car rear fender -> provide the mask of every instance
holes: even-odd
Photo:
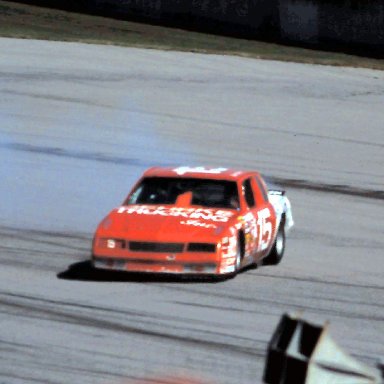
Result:
[[[268,198],[274,209],[276,214],[276,227],[279,229],[280,223],[284,223],[284,229],[286,233],[293,227],[294,223],[291,204],[288,198],[285,194],[285,191],[281,190],[269,190],[268,194]]]

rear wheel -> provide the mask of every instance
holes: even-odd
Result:
[[[267,257],[263,259],[263,265],[276,265],[280,263],[283,257],[285,248],[285,236],[284,223],[281,223],[281,224],[278,230],[274,244],[270,252]]]

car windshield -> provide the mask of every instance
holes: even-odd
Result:
[[[239,205],[239,199],[238,197],[237,184],[233,181],[193,178],[151,177],[146,177],[141,182],[130,195],[124,205],[137,204],[167,204],[172,205],[176,203],[178,196],[187,192],[192,192],[191,205],[215,208],[238,209]]]

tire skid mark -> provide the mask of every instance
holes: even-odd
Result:
[[[332,285],[344,287],[355,288],[371,289],[384,290],[384,286],[372,285],[366,285],[354,283],[350,283],[337,281],[333,280],[322,280],[311,277],[301,277],[292,275],[288,276],[272,275],[260,273],[254,273],[258,276],[267,278],[276,279],[292,280],[304,282],[308,283],[313,284],[313,283],[318,284]]]
[[[139,71],[118,73],[108,73],[97,71],[95,76],[87,71],[75,73],[71,72],[57,72],[53,69],[49,71],[34,71],[26,72],[5,71],[0,73],[0,78],[10,81],[23,81],[27,80],[48,81],[60,81],[76,83],[95,83],[88,85],[93,86],[100,87],[99,82],[114,82],[119,83],[130,80],[141,81],[146,83],[150,83],[156,81],[169,83],[170,82],[185,82],[199,84],[205,84],[207,77],[201,78],[202,74],[186,78],[169,74],[157,74]],[[28,92],[21,92],[3,88],[4,92],[16,95],[46,98],[51,99],[51,94],[47,96],[43,94],[32,94]],[[63,99],[72,102],[78,103],[76,98],[69,98],[67,97]],[[138,109],[138,113],[140,112],[150,114],[152,112]],[[116,106],[103,104],[115,110]],[[227,83],[226,79],[221,79],[222,83]],[[97,106],[104,105],[102,104],[94,104]],[[215,81],[218,78],[214,77]]]
[[[127,379],[127,375],[113,372],[105,370],[93,368],[87,368],[76,366],[71,365],[71,366],[65,364],[61,365],[56,363],[50,363],[49,365],[49,369],[54,371],[56,372],[60,371],[61,372],[65,372],[70,374],[79,373],[83,373],[94,376],[99,379],[100,375],[111,378],[122,379]]]
[[[68,103],[81,104],[89,106],[94,106],[100,108],[106,108],[115,110],[117,106],[103,104],[101,103],[89,100],[85,100],[82,98],[70,97],[60,96],[56,94],[49,94],[49,95],[41,93],[41,94],[34,92],[23,92],[2,88],[0,92],[8,95],[19,96],[30,97],[34,99],[41,99],[51,101],[65,102]]]
[[[328,184],[320,182],[311,181],[307,180],[296,179],[277,177],[268,177],[273,183],[280,184],[284,187],[325,193],[330,193],[353,196],[366,198],[373,199],[384,200],[384,190],[374,190],[362,188],[354,187],[346,185],[338,184]]]
[[[152,165],[137,159],[109,155],[98,152],[82,151],[66,149],[58,147],[39,146],[30,144],[12,142],[10,143],[0,143],[0,148],[10,149],[16,151],[41,154],[75,159],[80,160],[87,160],[114,164],[119,165],[144,166],[148,167]],[[345,195],[361,197],[372,199],[384,200],[384,191],[361,188],[339,184],[328,184],[323,182],[319,182],[306,180],[268,176],[267,179],[276,184],[280,184],[284,187],[327,193],[331,193]],[[164,163],[159,165],[165,166],[169,164]]]
[[[6,238],[19,241],[24,241],[39,244],[51,245],[76,250],[82,251],[90,247],[83,247],[75,246],[71,245],[74,240],[82,243],[86,242],[90,245],[92,239],[92,235],[78,235],[74,233],[56,232],[47,231],[43,230],[23,229],[10,227],[6,227],[0,226],[0,237]],[[68,242],[62,243],[66,240],[71,240],[71,243]]]
[[[128,376],[125,374],[121,374],[99,369],[94,368],[90,369],[72,365],[70,366],[65,364],[61,365],[56,363],[50,363],[44,366],[45,370],[53,371],[54,373],[63,372],[71,374],[79,373],[83,373],[94,376],[99,379],[101,375],[105,377],[120,379],[137,379],[133,376]],[[63,381],[52,381],[46,380],[46,374],[43,379],[31,378],[28,376],[22,376],[11,373],[9,374],[3,374],[4,377],[19,378],[26,380],[28,382],[32,381],[45,384],[47,383],[58,384]],[[29,363],[28,365],[37,369],[41,369],[41,365]]]
[[[138,167],[149,167],[153,165],[152,163],[136,159],[109,155],[99,152],[95,152],[74,150],[57,147],[40,146],[36,145],[21,143],[0,143],[0,148],[9,149],[15,151],[48,155],[58,157],[99,162],[116,164],[117,165],[126,165]],[[165,166],[169,163],[164,163],[159,165]]]
[[[276,314],[273,312],[267,312],[263,309],[264,310],[256,310],[248,309],[236,308],[232,306],[214,305],[203,304],[199,303],[195,303],[180,301],[172,301],[173,303],[186,306],[204,308],[212,309],[221,311],[236,312],[242,312],[247,313],[258,314],[262,313],[264,315],[269,315],[273,316]]]
[[[60,365],[56,363],[50,363],[45,366],[46,370],[48,366],[50,370],[56,370],[64,371],[69,373],[73,373],[75,371],[86,373],[88,373],[99,376],[101,374],[107,376],[122,378],[131,378],[125,374],[123,375],[112,373],[108,371],[84,368],[63,365]],[[16,343],[0,340],[0,342],[7,344],[11,346],[14,345],[16,350],[18,354],[23,354],[24,356],[28,356],[32,358],[36,358],[36,346],[26,344]],[[99,350],[95,351],[92,351],[93,354],[97,353],[97,355],[111,357],[115,360],[126,361],[127,357],[114,354],[109,354]],[[57,349],[65,350],[64,356],[74,351],[70,348],[59,347],[55,345],[54,352],[59,355]],[[40,368],[40,363],[29,362],[28,365],[38,368]],[[76,349],[76,352],[82,351],[80,352],[90,353],[90,350],[80,349]],[[41,347],[40,345],[39,349],[42,350],[47,347]],[[128,360],[132,360],[132,356],[130,356]],[[7,358],[10,360],[16,360],[13,358]],[[39,317],[32,317],[35,319],[39,319]],[[45,379],[40,382],[46,382]]]
[[[5,348],[3,350],[8,352],[13,351],[11,352],[15,352],[19,355],[22,354],[29,357],[33,358],[36,354],[36,350],[37,350],[36,346],[18,343],[9,342],[5,341],[2,340],[1,343],[8,345],[7,351]],[[12,313],[10,312],[0,312],[3,313],[7,313],[8,315],[12,315]]]
[[[53,273],[57,272],[58,268],[62,268],[62,264],[66,261],[73,261],[74,256],[79,258],[79,260],[84,258],[84,255],[76,255],[68,253],[64,253],[53,251],[42,251],[23,248],[12,248],[0,246],[0,265],[14,267],[20,267],[43,271],[48,271]],[[52,264],[52,262],[60,263],[60,267],[58,264]],[[36,257],[40,257],[37,260]]]
[[[183,305],[190,306],[213,309],[221,311],[236,312],[241,312],[259,314],[261,313],[265,315],[275,316],[275,312],[268,312],[263,309],[257,310],[243,309],[239,308],[229,307],[218,305],[208,305],[195,303],[191,303],[179,301],[173,301],[174,303]],[[358,302],[351,300],[344,300],[337,298],[337,302],[348,304],[354,304],[365,305],[371,307],[383,308],[383,306],[379,304],[362,302]],[[309,295],[305,296],[316,300],[322,300],[326,301],[330,303],[334,303],[336,299],[314,296]]]
[[[91,244],[91,236],[74,234],[62,232],[52,232],[44,230],[23,229],[19,229],[11,227],[0,226],[0,238],[3,242],[0,246],[0,265],[28,268],[53,272],[63,267],[63,263],[67,263],[75,259],[80,260],[89,255]]]
[[[21,247],[17,247],[17,248],[9,246],[5,246],[1,245],[0,248],[1,251],[12,254],[35,255],[33,254],[40,255],[52,255],[54,252],[55,256],[61,256],[66,257],[70,256],[73,257],[73,254],[69,253],[60,252],[54,251],[44,251],[36,249],[25,248]]]
[[[77,353],[87,353],[91,352],[100,356],[107,357],[111,357],[115,360],[118,360],[125,361],[127,357],[123,355],[116,353],[109,353],[103,350],[98,349],[96,350],[92,349],[91,347],[87,349],[78,347],[76,350]],[[59,346],[55,346],[55,348],[59,348],[64,351],[66,351],[63,353],[70,353],[74,350],[72,348],[63,345]],[[128,358],[132,361],[138,361],[141,359],[135,358],[134,358],[131,354]]]
[[[2,339],[0,339],[0,347],[4,346],[2,345],[8,345],[17,348],[30,348],[32,351],[35,347],[35,346],[22,343],[12,342]]]
[[[332,285],[351,288],[359,288],[380,290],[384,290],[384,287],[369,285],[363,285],[359,284],[325,280],[319,280],[315,278],[304,278],[296,276],[279,276],[260,273],[253,273],[249,271],[247,277],[253,278],[255,275],[269,279],[284,279],[302,282],[312,284]],[[234,295],[226,294],[225,297],[231,300],[235,300],[239,302],[252,301],[256,304],[277,305],[286,308],[288,304],[286,301],[279,301],[262,298],[244,298]],[[323,312],[329,314],[339,316],[346,316],[358,319],[370,319],[376,321],[383,321],[383,316],[375,316],[352,314],[347,311],[337,311],[333,309],[322,309]],[[305,309],[314,310],[318,310],[318,307],[310,306],[304,306],[294,303],[290,305],[299,310]],[[176,288],[188,292],[198,293],[197,289],[182,287]],[[28,230],[24,232],[31,233],[46,234],[51,232],[45,231]],[[54,235],[58,235],[63,238],[67,238],[71,235],[54,232]],[[223,293],[216,296],[223,298]],[[215,292],[210,292],[209,295],[215,295]],[[51,253],[47,251],[46,255],[51,255]],[[15,264],[20,265],[16,260]],[[23,264],[29,267],[32,265]],[[31,300],[33,299],[31,298],[24,297]],[[339,302],[348,302],[342,300]],[[60,304],[56,302],[51,304]],[[374,304],[375,308],[379,306]],[[163,287],[168,285],[160,285]],[[331,302],[335,300],[327,300]],[[369,303],[365,303],[364,304],[369,305]],[[72,305],[67,303],[66,305]]]
[[[44,264],[43,263],[38,265],[38,264],[30,262],[21,261],[17,260],[3,259],[0,261],[0,265],[5,266],[14,267],[18,267],[28,269],[30,270],[33,269],[41,271],[51,272],[55,272],[57,268],[56,267],[52,267]]]
[[[56,305],[61,307],[74,308],[104,312],[111,316],[111,314],[129,316],[139,318],[143,321],[143,319],[150,318],[154,315],[149,312],[142,312],[123,310],[113,307],[107,307],[95,306],[87,304],[83,304],[71,302],[41,298],[36,297],[27,295],[18,294],[0,291],[0,295],[7,297],[24,300],[28,300],[33,302],[37,302],[41,304],[49,304]],[[209,325],[215,325],[222,328],[222,324],[216,323],[211,322],[213,321],[206,321],[201,319],[197,320],[188,318],[183,318],[179,316],[175,316],[156,314],[156,320],[171,321],[182,321],[196,324]]]
[[[50,237],[66,238],[82,240],[87,240],[92,239],[92,235],[87,233],[80,234],[77,232],[64,232],[49,230],[45,230],[25,228],[6,226],[0,225],[0,231],[6,231],[4,234],[7,235],[17,237],[18,233],[22,232],[23,234],[32,236],[32,240],[35,235],[45,237],[49,236]],[[8,234],[7,231],[10,231],[13,234]]]
[[[361,301],[353,300],[354,299],[349,300],[342,298],[338,297],[336,302],[345,304],[368,306],[371,307],[383,308],[383,305],[372,302]],[[305,292],[301,293],[302,297],[310,298],[314,300],[319,300],[328,302],[333,303],[335,302],[334,298],[327,297],[320,295],[308,294],[307,296]]]
[[[369,315],[363,314],[357,314],[349,311],[343,310],[338,310],[332,308],[319,308],[319,306],[306,305],[302,305],[292,302],[288,302],[287,300],[281,301],[271,299],[247,297],[238,296],[238,295],[219,293],[210,292],[208,293],[204,293],[210,296],[217,297],[221,299],[225,298],[236,302],[251,303],[258,305],[262,304],[270,307],[271,305],[281,307],[284,311],[288,306],[290,310],[294,309],[298,311],[312,311],[315,313],[321,312],[321,313],[335,316],[340,317],[346,317],[350,319],[363,320],[368,320],[380,322],[384,321],[384,316]],[[177,290],[180,290],[186,292],[198,294],[202,295],[202,292],[194,289],[190,289],[181,287],[177,287]],[[167,287],[172,289],[176,287],[171,287]]]
[[[237,122],[233,123],[226,121],[215,120],[199,117],[182,115],[174,113],[164,112],[150,111],[146,109],[134,108],[124,108],[125,112],[133,113],[142,115],[159,117],[188,122],[198,123],[202,125],[215,125],[221,128],[224,127],[264,132],[270,134],[272,133],[282,135],[302,137],[318,139],[348,144],[352,144],[383,148],[384,144],[372,141],[359,140],[342,137],[335,137],[324,135],[290,130],[268,126],[256,126],[253,124],[246,124]]]
[[[0,299],[0,305],[20,310],[26,314],[20,313],[16,315],[28,318],[43,319],[47,319],[46,314],[51,321],[61,322],[103,329],[115,332],[128,333],[136,334],[141,336],[157,338],[157,339],[183,343],[215,350],[225,350],[233,353],[250,355],[258,357],[263,357],[265,353],[264,349],[257,350],[253,347],[243,347],[226,343],[206,340],[193,337],[187,337],[176,335],[166,334],[162,332],[140,328],[106,320],[84,315],[71,313],[48,308],[40,308],[33,304],[17,303],[13,301],[5,299]],[[218,332],[199,331],[200,333],[220,335]],[[236,340],[240,339],[236,336]]]
[[[376,250],[379,249],[381,250],[384,246],[384,242],[380,240],[375,241],[371,241],[367,240],[362,237],[357,237],[337,236],[330,233],[324,233],[316,232],[301,228],[297,229],[295,228],[293,232],[289,234],[290,239],[295,240],[301,240],[314,242],[314,241],[329,245],[334,247],[343,248],[361,249],[365,251],[368,249]]]
[[[50,147],[36,146],[28,144],[16,143],[0,143],[0,147],[13,150],[41,154],[85,160],[95,161],[120,165],[149,166],[153,164],[140,162],[136,159],[114,156],[93,152],[83,152],[54,147]],[[384,191],[361,188],[346,185],[336,184],[327,184],[323,182],[319,182],[271,176],[267,178],[274,183],[279,184],[286,188],[314,191],[325,193],[329,193],[361,197],[372,199],[384,200]],[[169,164],[158,164],[165,166]]]
[[[0,380],[1,378],[1,377],[13,379],[22,380],[28,383],[29,382],[35,382],[41,384],[42,382],[42,380],[41,379],[33,378],[30,376],[23,375],[12,373],[0,373]],[[61,382],[57,381],[44,380],[44,384],[58,384]]]
[[[42,244],[50,246],[50,245],[75,251],[82,251],[89,250],[91,245],[91,240],[89,240],[89,246],[87,247],[83,247],[75,246],[67,244],[63,244],[59,242],[50,241],[38,238],[30,238],[26,236],[18,236],[16,235],[12,236],[4,235],[0,234],[0,237],[5,237],[13,239],[14,238],[18,240],[24,241],[37,244]]]

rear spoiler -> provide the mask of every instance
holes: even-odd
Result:
[[[286,192],[285,190],[277,190],[271,189],[273,190],[269,190],[268,193],[268,194],[273,195],[277,195],[284,196]]]

